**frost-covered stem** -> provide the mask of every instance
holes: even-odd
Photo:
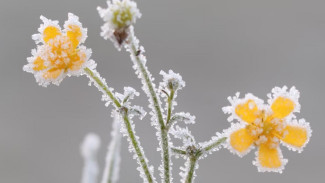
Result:
[[[198,158],[197,156],[192,156],[194,157],[190,157],[189,162],[190,160],[190,164],[186,178],[184,183],[192,183],[193,181],[194,173],[196,165]]]
[[[121,158],[120,157],[121,139],[121,135],[120,130],[121,122],[117,112],[114,112],[113,115],[114,118],[112,126],[111,138],[112,138],[109,145],[107,154],[106,159],[106,163],[101,183],[116,183],[118,179],[119,175],[119,170]]]
[[[186,155],[187,154],[186,151],[179,149],[175,147],[171,147],[171,151],[176,154],[182,155]]]
[[[124,121],[130,138],[133,146],[138,157],[145,174],[149,183],[152,183],[153,181],[152,175],[151,174],[148,168],[148,166],[146,162],[143,154],[142,153],[137,140],[136,139],[134,132],[132,130],[131,124],[128,116],[127,111],[123,116]]]
[[[129,118],[127,114],[128,113],[124,113],[123,118],[125,125],[127,129],[128,134],[131,139],[132,145],[134,147],[136,154],[139,159],[139,161],[149,183],[153,183],[153,176],[150,172],[146,160],[145,162],[145,158],[142,152],[141,153],[141,148],[137,141],[135,136],[135,132],[132,129]],[[101,77],[96,76],[94,72],[90,69],[88,68],[83,69],[85,70],[86,74],[94,80],[98,85],[110,98],[114,103],[116,108],[120,108],[121,106],[120,102],[118,101],[114,95],[108,88],[100,78]]]
[[[135,62],[139,69],[143,77],[149,91],[149,96],[150,94],[151,99],[148,100],[152,100],[154,107],[155,113],[157,116],[160,126],[162,145],[163,168],[164,170],[163,174],[164,176],[164,182],[166,183],[170,183],[170,164],[171,166],[169,151],[169,141],[168,132],[166,127],[164,123],[164,120],[162,115],[161,108],[157,94],[155,89],[154,89],[151,77],[149,77],[149,72],[145,67],[144,63],[141,60],[139,56],[141,54],[139,49],[137,45],[134,41],[136,38],[133,33],[132,34],[131,32],[129,41],[132,41],[128,44],[130,44],[130,50],[131,54],[135,57]]]
[[[174,96],[174,90],[171,90],[170,95],[168,98],[168,107],[167,118],[166,125],[168,126],[169,121],[170,121],[172,110],[172,104]]]
[[[96,76],[92,70],[86,67],[85,69],[84,69],[88,76],[90,76],[106,93],[114,103],[117,108],[120,108],[121,106],[121,105],[118,100],[117,100],[113,94],[99,77]]]
[[[223,137],[219,139],[208,144],[202,148],[204,152],[208,152],[213,149],[215,148],[224,142],[227,138],[228,137]]]

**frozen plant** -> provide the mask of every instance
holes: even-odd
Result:
[[[199,168],[198,162],[209,155],[223,147],[227,148],[233,153],[242,157],[257,146],[256,160],[252,163],[257,166],[259,171],[282,172],[287,161],[282,156],[279,146],[280,142],[290,149],[301,152],[310,139],[311,131],[309,124],[303,119],[297,120],[295,113],[300,112],[299,93],[293,86],[288,92],[287,87],[280,88],[276,86],[269,95],[268,104],[264,104],[262,100],[249,93],[243,98],[239,98],[239,93],[228,99],[231,105],[223,108],[224,113],[229,114],[228,120],[231,124],[230,128],[216,134],[210,140],[198,143],[187,125],[195,124],[196,117],[187,112],[176,112],[176,99],[178,94],[186,85],[181,75],[171,70],[167,72],[161,70],[162,80],[157,87],[154,80],[146,65],[147,61],[144,48],[136,36],[134,30],[134,25],[141,14],[135,2],[130,0],[114,0],[107,2],[107,8],[98,8],[99,15],[104,21],[101,36],[105,39],[110,39],[120,52],[123,48],[128,53],[136,75],[141,81],[142,89],[148,98],[151,124],[156,131],[157,140],[159,145],[158,150],[161,157],[161,163],[158,169],[161,183],[173,183],[172,166],[172,156],[184,158],[185,164],[180,169],[181,183],[193,183],[196,175],[195,170]],[[158,181],[154,172],[155,167],[151,165],[145,155],[145,151],[141,145],[139,136],[136,135],[134,117],[143,120],[147,113],[142,106],[133,105],[130,101],[141,94],[131,87],[124,87],[123,93],[115,92],[100,75],[96,70],[96,62],[90,59],[91,50],[82,45],[87,37],[87,29],[83,28],[77,16],[70,13],[62,31],[57,21],[53,21],[41,16],[43,23],[38,29],[39,33],[32,36],[38,48],[32,50],[32,56],[27,59],[28,63],[22,69],[33,74],[38,84],[45,87],[51,84],[59,85],[66,76],[77,76],[86,75],[90,80],[89,85],[94,85],[101,93],[106,107],[112,105],[112,115],[114,119],[110,142],[106,158],[106,162],[101,183],[117,183],[119,175],[121,136],[126,137],[129,145],[129,150],[138,164],[138,170],[144,183],[153,183]],[[91,134],[86,137],[81,149],[85,164],[81,183],[98,183],[98,176],[97,153],[100,143],[98,136]],[[173,139],[181,139],[182,145],[178,147],[173,145]]]

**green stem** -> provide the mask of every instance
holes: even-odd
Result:
[[[156,115],[157,115],[158,121],[160,125],[161,136],[162,144],[162,150],[164,174],[164,182],[166,183],[170,183],[170,166],[169,145],[169,141],[168,132],[164,123],[164,121],[161,110],[161,107],[158,101],[159,101],[156,93],[153,86],[151,78],[150,79],[149,74],[140,58],[138,53],[138,49],[132,40],[134,40],[133,34],[131,32],[131,49],[133,50],[130,50],[135,57],[135,61],[143,77],[149,91],[150,97],[151,97],[153,102]]]
[[[227,139],[227,137],[223,137],[221,138],[216,141],[215,141],[208,145],[202,148],[203,150],[203,151],[207,152],[214,148],[218,146],[222,143]]]
[[[172,109],[172,104],[174,96],[174,90],[171,90],[170,95],[168,98],[168,110],[167,117],[166,126],[168,126],[169,121],[170,121]]]
[[[125,125],[127,129],[128,134],[131,140],[133,146],[138,157],[142,168],[144,172],[149,183],[153,183],[153,175],[151,175],[150,171],[149,171],[147,163],[141,150],[140,146],[137,141],[135,136],[135,132],[132,129],[128,116],[127,112],[125,112],[123,117]],[[110,98],[114,103],[116,108],[120,108],[121,106],[120,102],[118,101],[114,95],[108,88],[101,79],[97,76],[95,74],[91,69],[87,68],[83,69],[85,70],[86,74],[94,80],[103,90]]]
[[[114,103],[117,108],[120,108],[121,106],[121,105],[118,100],[117,100],[113,94],[104,83],[105,82],[102,82],[100,78],[96,76],[92,70],[88,68],[85,68],[84,71],[99,85],[110,98]]]
[[[189,162],[190,160],[190,165],[188,173],[185,180],[185,183],[192,183],[194,175],[196,163],[198,159],[198,157],[196,156],[192,156],[194,157],[190,157]]]
[[[141,164],[145,174],[147,177],[148,182],[151,183],[153,182],[153,180],[148,168],[148,166],[142,153],[140,148],[133,131],[132,130],[131,124],[128,116],[126,112],[124,116],[124,121],[128,132],[133,146],[135,150]]]

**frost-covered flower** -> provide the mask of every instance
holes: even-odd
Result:
[[[108,38],[115,42],[117,42],[116,46],[119,48],[123,43],[126,38],[127,38],[129,34],[127,30],[129,26],[135,23],[137,18],[141,18],[141,14],[137,6],[136,2],[134,2],[130,0],[113,0],[112,2],[109,0],[107,2],[108,7],[106,9],[99,7],[97,9],[101,18],[105,21],[105,24],[101,27],[102,31],[100,35],[104,37],[104,39],[108,39]]]
[[[40,18],[43,22],[38,30],[40,32],[32,36],[37,45],[37,48],[32,50],[32,57],[27,58],[28,64],[23,67],[24,71],[34,74],[37,82],[41,85],[45,87],[51,83],[58,85],[67,76],[78,76],[84,73],[83,69],[89,64],[89,59],[91,55],[91,50],[81,45],[87,39],[87,29],[82,27],[82,25],[79,21],[79,18],[71,13],[68,13],[68,19],[64,25],[64,30],[62,30],[58,24],[58,21],[53,21],[42,16]]]
[[[291,150],[301,152],[310,139],[311,134],[311,130],[308,122],[303,119],[297,120],[293,112],[300,112],[300,105],[298,101],[300,93],[293,86],[288,92],[286,85],[282,88],[276,87],[272,90],[272,94],[268,94],[268,105],[261,100],[251,94],[246,94],[244,98],[239,98],[239,92],[236,96],[227,98],[232,105],[223,108],[224,113],[232,115],[227,119],[231,122],[235,119],[239,121],[239,123],[233,123],[229,129],[224,133],[228,136],[227,143],[227,148],[232,152],[240,156],[241,157],[245,155],[256,146],[258,150],[256,153],[256,160],[252,163],[257,166],[259,171],[264,172],[282,172],[283,169],[288,160],[284,159],[281,151],[279,147],[280,142]]]

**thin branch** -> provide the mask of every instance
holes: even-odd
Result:
[[[154,178],[149,169],[147,164],[146,159],[142,151],[141,150],[142,148],[136,139],[135,133],[132,129],[127,113],[124,113],[123,118],[127,131],[132,143],[132,145],[134,148],[142,169],[145,174],[146,178],[149,183],[153,183]],[[86,73],[98,86],[99,87],[108,95],[115,105],[116,108],[120,108],[121,106],[120,102],[117,99],[114,95],[108,88],[104,81],[100,78],[100,76],[95,74],[91,69],[87,68],[84,69]]]

